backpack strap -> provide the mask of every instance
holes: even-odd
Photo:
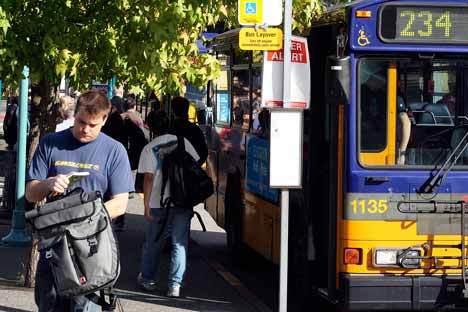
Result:
[[[162,168],[162,184],[161,189],[160,206],[163,208],[167,207],[165,206],[170,206],[170,201],[168,201],[169,198],[164,201],[164,196],[167,183],[168,179],[168,176],[167,167],[163,165]],[[177,136],[177,145],[176,149],[180,150],[178,151],[180,152],[184,152],[185,150],[185,141],[184,137],[180,136]],[[163,161],[164,163],[164,158]]]
[[[195,215],[197,218],[202,228],[203,232],[206,232],[206,227],[202,219],[200,214],[198,212],[194,211],[193,210],[193,215],[191,216]]]
[[[168,179],[168,173],[167,166],[162,165],[161,167],[162,169],[162,182],[160,196],[160,204],[161,208],[166,206],[164,205],[167,204],[167,199],[165,204],[164,199],[165,191]],[[163,161],[164,163],[164,158]]]
[[[156,242],[160,239],[164,232],[167,224],[169,213],[169,212],[171,205],[171,200],[170,196],[164,200],[164,195],[168,179],[168,173],[167,166],[162,165],[162,183],[160,196],[160,203],[161,209],[165,208],[166,210],[166,216],[163,220],[163,222],[159,231],[155,238],[154,242]],[[163,161],[164,163],[164,158]]]
[[[116,309],[117,297],[112,288],[111,288],[107,290],[107,294],[109,298],[109,302],[106,301],[106,291],[103,289],[100,290],[98,296],[96,293],[92,293],[84,296],[87,298],[87,299],[100,306],[101,306],[103,312],[104,311],[115,311]]]
[[[185,140],[183,136],[177,136],[177,143],[178,141],[177,148],[178,148],[180,152],[184,152],[185,150]]]

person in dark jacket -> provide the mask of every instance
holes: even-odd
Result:
[[[105,124],[102,129],[102,132],[111,137],[119,142],[128,150],[128,136],[125,129],[124,119],[121,115],[124,111],[125,107],[125,103],[123,99],[123,86],[117,86],[113,88],[114,95],[110,101],[112,105],[110,113]]]
[[[102,132],[106,134],[121,143],[127,149],[128,147],[127,136],[125,132],[124,126],[124,122],[119,112],[113,109],[112,110],[102,130]]]
[[[17,97],[12,97],[6,111],[3,124],[4,138],[8,146],[7,148],[10,150],[13,150],[15,145],[17,142],[17,127],[18,117],[17,119],[18,111],[17,113],[18,106]]]
[[[188,113],[190,104],[188,100],[183,97],[178,96],[173,98],[171,102],[172,112],[174,116],[174,120],[171,128],[170,133],[171,134],[184,137],[190,142],[195,149],[199,157],[199,163],[202,164],[206,161],[208,153],[207,146],[204,135],[201,129],[196,125],[188,120]]]
[[[111,100],[112,108],[111,106],[111,111],[101,131],[107,135],[121,143],[124,147],[128,153],[128,134],[126,133],[126,129],[124,120],[121,115],[123,112],[124,106],[124,102],[122,98],[123,89],[119,87],[114,89],[115,95]],[[119,216],[113,220],[114,228],[117,231],[123,231],[125,227],[125,213],[124,215]]]

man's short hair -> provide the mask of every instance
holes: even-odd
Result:
[[[104,112],[109,113],[111,106],[111,104],[106,95],[106,91],[102,90],[92,89],[94,90],[89,90],[82,93],[78,99],[76,106],[76,111],[77,113],[82,106],[86,112],[92,115],[96,115],[99,113]]]
[[[135,108],[137,103],[136,102],[136,98],[135,94],[131,94],[133,93],[127,95],[127,99],[126,104],[127,102],[127,107],[125,108],[130,109],[131,109]]]
[[[190,103],[189,102],[186,98],[179,96],[172,98],[171,105],[173,114],[177,117],[186,118],[188,118],[188,112]]]
[[[118,112],[119,113],[123,113],[125,110],[125,103],[122,98],[123,97],[117,96],[113,96],[111,100],[110,99],[111,104]]]
[[[159,99],[154,92],[151,92],[149,95],[149,101],[151,109],[157,111],[161,109],[161,103]]]
[[[167,133],[169,130],[169,118],[166,112],[159,110],[161,111],[151,111],[148,115],[146,120],[147,124],[151,131],[155,133],[157,135],[161,135]]]

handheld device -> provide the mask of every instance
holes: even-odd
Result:
[[[73,185],[75,183],[84,177],[89,176],[89,172],[71,172],[67,174],[67,176],[69,180],[69,186]]]

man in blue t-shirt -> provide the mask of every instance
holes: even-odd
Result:
[[[48,195],[64,193],[67,188],[81,187],[86,191],[100,191],[103,196],[106,208],[112,218],[124,214],[128,203],[128,193],[133,191],[133,181],[128,158],[125,148],[118,142],[102,133],[101,129],[106,121],[110,108],[110,103],[105,94],[97,90],[92,90],[83,93],[78,100],[73,128],[47,135],[40,143],[36,151],[27,175],[26,194],[27,201],[36,202],[44,200]],[[35,299],[40,312],[58,312],[69,311],[71,302],[56,295],[53,277],[45,255],[41,252],[36,275]],[[90,173],[71,185],[67,174],[74,171]]]

